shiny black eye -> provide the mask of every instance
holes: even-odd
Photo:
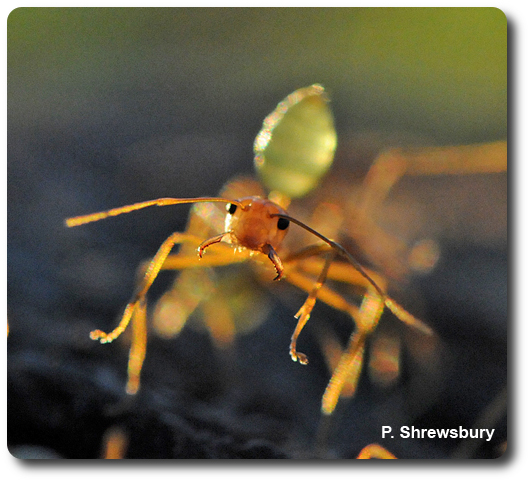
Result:
[[[237,205],[235,204],[227,204],[226,208],[229,214],[233,215],[236,211],[237,209]]]
[[[279,218],[278,220],[277,227],[279,230],[284,230],[288,228],[290,221],[287,219],[283,218]]]

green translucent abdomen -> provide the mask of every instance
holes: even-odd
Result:
[[[337,141],[333,118],[324,89],[319,85],[315,85],[297,90],[280,103],[274,111],[265,119],[263,126],[254,143],[256,169],[263,183],[268,189],[276,191],[292,198],[302,197],[314,188],[332,164]]]

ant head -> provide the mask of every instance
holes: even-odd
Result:
[[[240,245],[250,249],[262,251],[263,247],[267,245],[274,247],[278,247],[287,233],[289,225],[289,220],[278,215],[287,214],[281,207],[272,201],[255,196],[239,199],[234,203],[227,204],[227,215],[225,221],[225,231],[230,232],[232,237],[232,243],[236,245]]]

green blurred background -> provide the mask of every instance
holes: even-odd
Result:
[[[55,122],[71,122],[75,116],[89,116],[96,105],[105,104],[114,90],[124,88],[148,91],[163,89],[169,95],[168,102],[183,103],[185,97],[192,97],[198,119],[226,110],[225,116],[250,115],[259,98],[273,93],[277,99],[298,87],[318,81],[332,91],[337,113],[361,126],[385,126],[403,129],[427,129],[444,141],[463,142],[506,137],[507,117],[507,26],[503,11],[492,8],[357,8],[141,9],[114,8],[104,9],[21,9],[13,10],[8,19],[8,54],[10,114],[20,104],[30,105],[35,122],[52,117]],[[79,105],[78,95],[82,90],[84,105]],[[49,111],[52,103],[60,113]],[[216,121],[234,122],[226,117]]]

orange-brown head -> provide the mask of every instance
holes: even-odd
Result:
[[[241,205],[233,204],[228,204],[227,209],[228,213],[225,220],[225,231],[230,233],[231,243],[237,245],[250,249],[268,253],[268,247],[276,248],[280,245],[288,230],[289,224],[289,220],[273,215],[282,214],[287,214],[281,207],[272,201],[255,196],[238,199],[237,201]]]

